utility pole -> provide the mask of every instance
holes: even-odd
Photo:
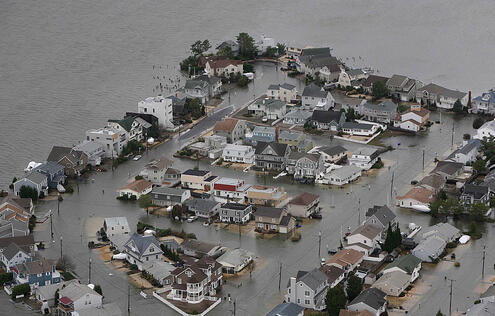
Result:
[[[449,310],[449,315],[453,314],[452,313],[452,302],[453,286],[452,288],[453,282],[455,280],[450,279],[450,295]]]
[[[484,278],[484,274],[485,258],[485,253],[486,245],[484,245],[483,250],[482,265],[482,279]]]
[[[424,173],[425,165],[425,150],[423,147],[422,160],[423,171]]]
[[[57,202],[58,200],[57,205],[57,210],[59,216],[60,214],[60,193],[58,193]]]
[[[358,200],[358,228],[361,224],[360,209],[360,197]]]
[[[130,291],[129,282],[128,284],[128,291],[127,304],[127,308],[128,316],[132,315],[131,314],[130,296]]]
[[[62,261],[63,255],[63,238],[64,237],[60,236],[60,257]]]
[[[318,234],[319,241],[318,256],[318,260],[320,260],[321,256],[321,240],[322,234],[320,230]]]
[[[454,123],[453,121],[452,128],[452,130],[451,143],[452,148],[454,144],[454,132],[455,134],[454,127]]]
[[[51,235],[51,239],[53,243],[54,241],[53,225],[52,215],[52,212],[50,209],[50,221]]]
[[[279,270],[279,282],[278,287],[280,292],[281,286],[281,279],[282,273],[281,275],[282,271],[282,264],[280,261]]]
[[[233,306],[233,315],[235,316],[236,314],[236,299],[234,299]]]
[[[89,271],[88,284],[91,284],[91,268],[92,260],[90,256],[89,261]]]

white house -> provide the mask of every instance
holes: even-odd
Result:
[[[280,100],[286,103],[288,103],[296,99],[297,93],[296,87],[293,85],[286,83],[282,84],[272,84],[268,87],[267,92],[267,96],[272,99],[275,99]]]
[[[102,145],[105,153],[104,156],[107,158],[115,158],[119,156],[123,149],[127,144],[128,139],[126,132],[115,129],[107,126],[107,127],[96,129],[91,129],[86,132],[86,140],[89,141],[96,142]]]
[[[311,118],[312,114],[311,112],[302,110],[300,109],[293,109],[284,116],[283,123],[285,124],[294,125],[298,125],[302,126],[303,125]]]
[[[163,128],[172,128],[175,126],[172,124],[173,116],[173,100],[169,98],[162,96],[156,96],[154,97],[149,97],[142,101],[138,102],[138,112],[141,113],[154,115],[158,120],[158,124]]]
[[[322,178],[317,181],[322,184],[327,184],[341,186],[349,183],[355,180],[361,176],[362,170],[361,168],[353,165],[347,165],[333,170],[329,173],[324,175]]]
[[[421,107],[421,105],[411,105],[411,109],[403,113],[398,113],[397,117],[394,121],[394,126],[406,130],[417,132],[427,124],[429,120],[430,112],[428,109]]]
[[[494,120],[484,123],[477,131],[477,135],[476,135],[472,138],[482,139],[486,137],[486,138],[495,137],[495,120]]]
[[[224,273],[235,274],[241,271],[249,264],[253,261],[254,255],[250,252],[240,248],[234,249],[229,249],[222,255],[217,259],[217,262],[222,265],[222,269]]]
[[[410,283],[414,282],[419,276],[420,271],[422,266],[420,259],[411,254],[406,254],[408,255],[401,256],[396,259],[392,262],[387,265],[382,271],[383,274],[385,274],[396,271],[399,271],[410,275]]]
[[[339,145],[335,146],[323,146],[313,150],[316,151],[321,155],[323,156],[323,160],[326,162],[330,162],[335,163],[347,156],[347,149]]]
[[[126,260],[131,264],[136,264],[139,270],[142,271],[145,267],[147,265],[155,261],[161,261],[163,252],[160,247],[160,244],[154,236],[142,236],[134,233],[124,245],[124,252],[126,255]]]
[[[338,80],[338,84],[343,87],[345,87],[352,86],[355,81],[358,80],[362,79],[366,79],[366,73],[365,73],[360,69],[352,69],[348,70],[341,70]]]
[[[112,236],[125,234],[129,234],[130,230],[128,222],[126,217],[110,217],[104,219],[104,229],[107,235],[108,236]]]
[[[97,166],[101,164],[101,159],[105,154],[104,146],[100,143],[93,141],[84,140],[84,141],[74,147],[73,150],[77,151],[81,151],[85,153],[88,157],[88,163],[92,165],[93,166]]]
[[[362,292],[353,300],[347,305],[347,310],[352,311],[356,311],[360,312],[366,310],[370,312],[375,316],[379,316],[385,312],[387,303],[386,294],[382,290],[375,288],[370,288]]]
[[[150,124],[145,121],[139,118],[129,116],[121,120],[114,120],[112,119],[108,120],[107,125],[108,126],[126,134],[127,140],[130,141],[134,140],[138,141],[142,141],[144,138],[144,128],[141,122],[143,122],[146,124]]]
[[[124,197],[122,196],[127,196],[127,198],[131,198],[133,195],[137,199],[139,199],[142,195],[150,193],[152,190],[152,184],[150,181],[143,179],[139,179],[141,180],[136,180],[123,187],[118,190],[119,196]]]
[[[0,261],[3,265],[6,271],[10,271],[10,267],[27,262],[31,261],[32,258],[29,252],[21,248],[16,244],[12,242],[4,249],[0,249]]]
[[[308,111],[319,110],[326,111],[330,108],[334,108],[335,100],[330,92],[324,90],[313,83],[308,86],[304,88],[302,95],[302,104],[301,108]]]
[[[286,115],[286,102],[276,99],[265,98],[263,99],[259,99],[252,103],[248,107],[248,113],[255,116],[260,117],[265,117],[270,120],[276,120],[281,118]]]
[[[347,242],[348,246],[355,245],[363,245],[372,250],[377,246],[381,239],[381,234],[382,230],[378,226],[369,224],[364,225],[360,226],[347,237]],[[355,249],[358,250],[360,249]]]
[[[448,89],[432,83],[426,85],[421,88],[417,89],[416,96],[416,100],[418,103],[422,101],[428,104],[436,104],[437,107],[445,109],[453,109],[454,104],[458,99],[463,106],[467,106],[468,98],[468,94],[464,92]]]
[[[495,112],[495,89],[491,89],[487,92],[483,92],[481,96],[474,97],[472,101],[472,108],[469,110],[473,113],[485,113],[494,114]]]
[[[167,172],[172,165],[172,161],[164,157],[160,157],[162,158],[155,159],[146,164],[143,171],[140,172],[140,175],[145,179],[152,182],[154,184],[158,184],[160,185],[166,181],[175,180],[170,178],[172,177]],[[177,182],[179,179],[179,175],[177,175]]]
[[[465,141],[462,146],[449,155],[445,160],[462,163],[465,164],[469,162],[474,162],[479,152],[481,145],[482,145],[480,139],[470,139],[472,140]]]
[[[254,163],[255,151],[253,147],[245,145],[227,144],[223,150],[222,157],[224,161],[240,163],[247,163],[251,164]]]
[[[214,193],[215,197],[228,198],[226,199],[240,200],[244,201],[244,199],[250,186],[249,184],[246,184],[244,179],[240,179],[221,177],[215,182],[214,187]]]
[[[187,96],[193,99],[198,98],[202,104],[207,102],[209,98],[209,85],[207,81],[200,80],[194,79],[190,79],[192,80],[187,80],[184,87],[184,90]]]
[[[316,268],[310,271],[298,271],[297,276],[295,277],[290,277],[287,290],[285,297],[285,302],[294,303],[303,307],[320,311],[326,308],[325,302],[325,298],[328,287],[328,280],[326,274]]]
[[[72,303],[68,304],[73,306],[72,310],[75,312],[86,309],[91,308],[102,308],[102,296],[87,285],[76,282],[70,282],[66,286],[59,290],[59,304],[61,304],[63,304],[70,301]],[[61,315],[61,309],[60,305],[59,306],[59,315]]]
[[[371,136],[375,134],[378,130],[379,125],[375,124],[371,124],[352,122],[345,122],[342,126],[342,132],[345,134],[360,136]]]
[[[210,77],[212,76],[227,77],[243,73],[243,62],[238,60],[224,59],[219,59],[217,60],[207,60],[205,67],[205,71]]]
[[[426,188],[420,186],[416,186],[409,190],[405,195],[396,197],[397,205],[401,207],[408,208],[412,208],[415,206],[429,206],[430,203],[433,202],[435,197],[434,192]]]
[[[352,155],[349,159],[349,164],[357,166],[364,170],[369,170],[378,160],[378,150],[373,148],[367,147],[362,147],[352,153]]]

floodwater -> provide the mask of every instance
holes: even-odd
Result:
[[[158,83],[153,78],[158,72],[168,78],[176,76],[174,68],[194,40],[208,38],[215,44],[242,31],[257,35],[263,33],[294,45],[330,45],[338,57],[355,56],[355,65],[371,65],[385,74],[402,73],[451,87],[479,92],[492,86],[495,81],[495,61],[490,58],[495,46],[492,17],[494,3],[489,1],[466,3],[458,1],[375,2],[341,1],[330,4],[324,1],[288,3],[282,2],[207,2],[112,1],[97,3],[87,1],[67,2],[51,0],[35,4],[22,0],[0,2],[0,107],[2,146],[0,153],[0,185],[5,187],[14,175],[19,175],[29,160],[43,161],[54,144],[71,145],[82,139],[86,129],[102,126],[108,118],[121,117],[125,111],[132,110],[140,99],[153,94],[153,89]],[[127,309],[127,284],[125,276],[100,260],[97,253],[87,250],[87,224],[93,217],[126,216],[133,227],[139,220],[196,233],[198,238],[232,247],[240,246],[255,253],[264,262],[252,274],[225,284],[222,293],[237,299],[237,315],[262,315],[281,301],[288,278],[299,270],[311,269],[319,264],[317,244],[318,232],[322,232],[322,253],[339,245],[340,226],[355,228],[369,206],[389,203],[392,171],[395,175],[393,190],[402,193],[410,182],[422,169],[422,148],[426,153],[426,164],[431,163],[436,155],[441,156],[451,147],[452,124],[455,128],[454,141],[460,143],[463,133],[472,133],[472,117],[458,118],[443,114],[441,126],[435,125],[427,136],[388,138],[385,143],[399,148],[382,156],[398,163],[374,176],[364,177],[351,187],[330,190],[322,187],[296,185],[285,179],[274,180],[214,166],[201,162],[199,167],[210,168],[217,175],[245,178],[246,182],[282,185],[292,196],[303,189],[320,194],[324,207],[324,219],[305,224],[302,230],[302,240],[296,244],[280,238],[262,240],[201,226],[201,222],[173,224],[164,218],[148,217],[135,204],[116,201],[114,192],[151,159],[163,155],[171,156],[177,148],[222,117],[265,90],[269,83],[292,81],[270,64],[258,65],[255,85],[231,94],[231,104],[224,103],[223,110],[204,120],[190,132],[159,147],[136,162],[132,161],[122,165],[115,171],[95,175],[61,203],[61,214],[54,217],[55,240],[42,254],[55,259],[60,254],[59,238],[63,235],[63,251],[73,257],[77,273],[82,280],[88,279],[88,258],[93,257],[92,276],[102,285],[106,302],[117,302],[123,312]],[[485,237],[473,243],[460,259],[461,267],[448,266],[440,271],[425,271],[430,288],[409,314],[422,315],[448,310],[448,293],[443,275],[457,280],[453,310],[464,309],[473,302],[481,277],[481,251],[485,243],[489,254],[495,249],[492,225],[487,223]],[[131,288],[131,314],[172,315],[172,311],[154,299],[143,299],[135,288]],[[433,223],[428,215],[395,209],[403,226],[412,221],[423,226]],[[0,314],[13,311],[21,315],[25,312],[8,303],[5,295],[0,295]],[[210,315],[229,315],[233,308],[232,304],[222,303]],[[56,202],[42,202],[37,209],[38,215],[56,207]],[[176,160],[175,167],[182,169],[194,166],[193,162]],[[490,275],[494,257],[487,254],[486,278]],[[315,137],[315,144],[328,144],[331,140]],[[281,292],[278,288],[280,262],[282,266]],[[333,140],[352,150],[356,145]],[[153,70],[153,65],[162,65],[162,70]]]

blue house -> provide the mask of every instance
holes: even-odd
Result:
[[[64,172],[64,167],[58,163],[52,161],[48,161],[33,170],[42,174],[46,175],[48,183],[48,187],[56,189],[58,184],[64,184],[66,178]]]
[[[39,196],[48,196],[48,183],[47,176],[41,173],[37,172],[31,172],[29,175],[17,181],[13,184],[14,188],[14,193],[16,196],[20,196],[20,189],[24,186],[30,187],[37,190]]]
[[[277,128],[273,127],[257,126],[253,129],[252,133],[247,135],[246,138],[246,142],[251,145],[256,146],[258,142],[268,142],[266,143],[277,141],[278,137],[278,133]]]
[[[13,273],[14,279],[18,284],[23,284],[28,283],[32,288],[35,287],[42,286],[59,283],[61,280],[60,274],[55,270],[55,264],[51,261],[44,258],[40,258],[40,259],[16,265],[10,269]]]

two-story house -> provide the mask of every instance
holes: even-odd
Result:
[[[393,96],[405,102],[409,101],[414,99],[416,92],[422,85],[420,81],[406,77],[407,76],[393,74],[394,75],[386,81],[386,86],[390,92],[391,96]]]
[[[314,153],[313,154],[307,153],[295,152],[291,152],[287,158],[286,169],[289,175],[293,175],[294,179],[299,179],[314,178],[320,173],[324,170],[324,159],[321,155]]]
[[[413,104],[415,105],[411,105],[410,110],[403,113],[398,113],[394,121],[394,126],[402,129],[416,132],[420,130],[426,126],[429,121],[430,111],[427,109],[422,107],[418,104]]]
[[[258,117],[262,117],[271,120],[277,120],[285,116],[287,110],[285,102],[277,99],[265,98],[263,99],[259,99],[252,103],[248,107],[248,114]]]
[[[250,185],[245,183],[245,179],[237,179],[233,178],[221,177],[215,182],[214,187],[214,196],[216,197],[223,198],[236,201],[242,200],[243,201],[247,194],[247,190],[249,189]]]
[[[326,111],[334,107],[335,99],[329,91],[326,91],[316,85],[312,83],[308,86],[304,88],[302,95],[302,103],[301,108],[307,111],[311,111],[315,110]]]
[[[286,234],[291,232],[295,227],[295,218],[288,214],[286,210],[282,208],[269,207],[263,206],[258,206],[254,214],[256,225],[257,230],[264,232],[271,232],[282,233]]]
[[[119,156],[124,148],[127,144],[128,140],[126,132],[107,126],[97,129],[91,129],[86,131],[86,140],[96,142],[102,145],[104,150],[104,157],[109,158],[115,158]]]
[[[59,299],[57,309],[57,316],[70,316],[86,309],[102,309],[102,295],[101,295],[88,285],[82,284],[78,282],[70,282],[59,290]]]
[[[353,152],[351,157],[349,159],[349,163],[350,165],[354,165],[364,170],[368,170],[378,161],[379,153],[377,149],[368,147],[362,147]]]
[[[361,115],[363,115],[366,120],[389,124],[396,118],[397,114],[397,104],[389,100],[387,100],[378,104],[372,103],[368,103],[364,104],[361,108]]]
[[[186,81],[184,88],[185,93],[189,98],[193,99],[198,98],[202,104],[205,104],[209,99],[209,84],[207,81],[196,79],[191,79]]]
[[[285,203],[287,199],[287,194],[283,188],[284,187],[277,187],[257,185],[253,185],[248,189],[247,196],[247,202],[250,204],[269,206],[277,207]]]
[[[227,59],[210,60],[206,61],[205,70],[209,77],[215,76],[222,77],[226,77],[228,78],[232,76],[239,75],[243,75],[243,62],[239,60],[233,60],[226,58]]]
[[[250,220],[252,212],[252,206],[247,204],[235,203],[230,202],[221,206],[219,212],[220,220],[223,222],[242,224],[246,223]]]
[[[460,200],[467,206],[474,204],[481,203],[488,205],[490,201],[491,197],[495,196],[495,192],[491,191],[490,187],[486,184],[465,184],[463,188],[462,195],[461,193]]]
[[[312,112],[303,110],[301,109],[293,109],[287,113],[284,117],[283,122],[284,124],[302,126],[311,118],[312,114]]]
[[[128,222],[126,217],[109,217],[104,219],[104,222],[103,227],[108,237],[109,236],[122,235],[126,235],[130,233],[130,230]]]
[[[336,163],[342,160],[347,157],[347,150],[345,147],[338,145],[334,146],[323,146],[316,149],[316,150],[323,158],[324,162],[335,163]]]
[[[285,296],[285,301],[287,302],[296,304],[305,308],[311,309],[319,311],[326,309],[325,298],[328,288],[328,280],[326,274],[316,268],[310,271],[299,271],[295,277],[290,277],[287,286],[287,292]]]
[[[217,121],[213,129],[213,134],[226,137],[228,143],[236,143],[244,139],[247,129],[247,123],[243,120],[239,120],[232,118],[227,118],[222,121]]]
[[[47,162],[55,162],[63,166],[66,175],[70,176],[79,175],[82,170],[87,166],[88,162],[88,156],[83,152],[79,150],[76,150],[70,147],[53,146],[51,151],[47,158]]]
[[[288,205],[288,212],[293,216],[302,218],[309,217],[314,213],[318,213],[320,210],[319,204],[320,200],[319,196],[308,192],[303,192],[291,200]]]
[[[290,147],[286,144],[281,144],[277,142],[258,142],[256,146],[255,153],[255,165],[257,169],[268,171],[274,170],[275,171],[280,171],[285,169],[287,159],[290,153]]]
[[[42,257],[35,260],[24,262],[11,267],[11,271],[13,272],[13,277],[17,284],[23,284],[28,283],[32,289],[39,286],[43,286],[57,283],[61,282],[60,274],[56,271],[54,263],[50,260],[49,260]]]
[[[118,190],[118,193],[120,197],[126,197],[129,199],[139,199],[142,195],[146,195],[152,191],[152,183],[149,181],[144,179],[140,179],[132,182],[123,187]]]
[[[345,113],[338,111],[333,111],[315,110],[312,114],[310,121],[313,127],[319,129],[324,130],[337,131],[341,129],[346,120]]]
[[[172,161],[164,157],[160,157],[162,158],[155,159],[146,164],[143,171],[140,172],[140,175],[145,179],[152,182],[154,184],[160,185],[164,183],[169,181],[171,179],[166,179],[166,175],[167,171],[172,165]],[[175,181],[178,181],[179,175],[176,175]]]
[[[158,124],[161,127],[167,129],[175,127],[172,122],[174,114],[173,105],[174,99],[169,97],[165,97],[160,95],[161,96],[148,97],[144,100],[138,102],[137,106],[138,110],[138,113],[143,114],[152,115],[157,118]]]
[[[58,184],[62,185],[65,183],[66,177],[64,173],[64,167],[58,163],[53,161],[49,161],[33,169],[34,172],[38,172],[46,175],[48,183],[48,187],[52,189],[57,189]]]
[[[19,196],[21,188],[25,186],[32,188],[38,192],[38,196],[43,197],[48,195],[48,179],[46,175],[41,173],[36,172],[32,172],[25,177],[20,179],[13,183],[14,189],[13,189],[15,196]]]
[[[259,142],[274,142],[278,140],[278,127],[260,126],[255,126],[251,133],[249,131],[246,135],[246,143],[256,146]]]
[[[191,198],[191,194],[190,190],[177,188],[163,187],[156,187],[152,189],[151,194],[152,203],[155,205],[164,206],[171,206],[179,204],[183,204],[187,200]]]
[[[125,118],[120,120],[111,119],[106,123],[110,127],[125,133],[128,141],[138,141],[138,142],[143,140],[145,135],[144,130],[141,119],[135,117],[129,116]]]
[[[420,259],[411,254],[407,254],[399,257],[392,262],[387,265],[382,271],[383,274],[392,273],[390,272],[399,271],[408,274],[410,277],[410,283],[414,282],[419,276],[419,273],[422,267]]]
[[[491,89],[487,92],[481,93],[483,94],[472,99],[472,108],[470,109],[471,113],[482,113],[495,114],[495,89]]]
[[[145,266],[155,261],[162,260],[162,256],[163,252],[160,247],[160,244],[154,236],[142,236],[134,233],[124,245],[124,252],[126,255],[126,260],[131,264],[136,264],[139,270],[143,270]]]
[[[368,255],[377,247],[378,247],[381,240],[382,229],[375,225],[370,225],[365,224],[360,226],[347,237],[347,244],[346,249],[353,249],[364,253]]]
[[[101,164],[102,157],[104,157],[105,153],[104,146],[100,143],[94,141],[85,140],[72,148],[75,151],[80,151],[84,153],[85,153],[88,158],[88,164],[92,165],[93,166],[97,166]]]
[[[221,203],[211,199],[203,199],[193,198],[186,201],[185,204],[187,207],[189,213],[193,213],[194,215],[208,220],[212,219],[218,215]]]
[[[477,156],[482,145],[480,139],[470,139],[472,140],[465,141],[463,145],[459,148],[450,154],[445,160],[450,161],[466,164],[467,163],[476,161]]]
[[[359,312],[366,310],[372,313],[373,316],[379,316],[385,312],[387,304],[386,293],[376,288],[370,288],[362,292],[347,305],[346,309],[350,311],[354,311]]]
[[[10,271],[11,267],[27,262],[32,261],[32,257],[30,252],[18,246],[16,243],[12,242],[4,249],[0,249],[0,261],[3,265],[3,266],[6,271]]]
[[[364,73],[362,69],[351,69],[347,70],[341,70],[340,75],[339,73],[338,84],[342,87],[358,86],[358,81],[366,79],[367,76],[365,72]]]
[[[227,144],[223,150],[222,154],[222,158],[224,161],[231,162],[247,164],[251,164],[254,163],[255,151],[253,147],[245,145]]]
[[[467,106],[468,100],[468,94],[464,92],[448,89],[433,83],[430,83],[417,90],[416,95],[416,100],[418,103],[423,102],[424,104],[428,104],[435,105],[439,108],[448,109],[453,109],[455,103],[458,99],[463,106]]]
[[[389,225],[394,226],[397,222],[397,217],[386,205],[380,206],[375,205],[367,210],[366,215],[366,224],[377,225],[382,231],[386,231]]]
[[[296,100],[297,93],[296,86],[286,83],[282,83],[284,84],[270,84],[267,90],[267,96],[272,99],[275,99],[280,100],[286,103],[288,103],[292,101],[292,100]]]
[[[189,169],[181,174],[181,183],[183,188],[195,190],[202,190],[206,192],[210,192],[213,188],[214,183],[219,178],[216,176],[212,176],[210,171],[204,170]]]

